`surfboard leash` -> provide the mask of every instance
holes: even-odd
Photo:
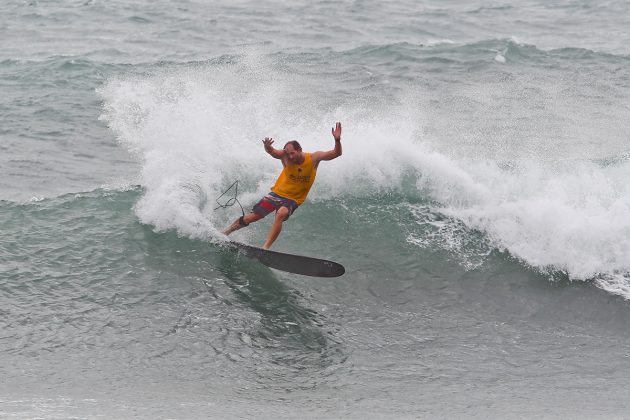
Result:
[[[229,186],[215,201],[220,205],[214,209],[215,211],[220,208],[227,208],[232,206],[236,203],[238,203],[244,217],[245,215],[243,207],[240,202],[237,198],[238,192],[238,185],[239,181],[237,180]],[[234,188],[234,196],[230,198],[223,205],[219,200],[228,193],[228,192]]]

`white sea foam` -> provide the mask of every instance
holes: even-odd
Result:
[[[483,178],[485,184],[492,193],[476,201],[463,204],[445,202],[445,212],[462,220],[471,227],[486,232],[493,242],[534,267],[564,270],[574,279],[591,279],[603,273],[623,272],[630,270],[630,191],[622,180],[630,175],[630,165],[626,164],[619,167],[603,168],[588,162],[574,162],[573,166],[550,171],[543,171],[535,164],[526,164],[518,171],[489,170],[478,166],[470,166],[469,171]]]

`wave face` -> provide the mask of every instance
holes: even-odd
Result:
[[[440,228],[443,233],[465,224],[465,237],[481,231],[484,244],[474,245],[505,250],[528,266],[545,273],[564,273],[574,280],[594,280],[601,286],[623,296],[630,258],[630,192],[625,182],[630,170],[626,152],[622,104],[630,92],[613,68],[627,59],[571,50],[545,52],[507,40],[502,55],[509,63],[479,60],[501,41],[461,46],[442,45],[429,48],[404,44],[361,48],[347,52],[275,57],[250,54],[223,57],[211,62],[157,69],[152,74],[111,79],[99,92],[106,103],[102,118],[116,134],[119,141],[142,161],[142,182],[145,192],[135,209],[140,220],[161,230],[173,229],[190,238],[220,239],[219,231],[236,215],[218,211],[215,200],[235,179],[241,182],[241,201],[249,208],[273,183],[279,171],[278,162],[268,157],[262,148],[261,137],[275,137],[277,146],[298,138],[306,150],[325,150],[333,146],[328,129],[336,120],[344,120],[343,158],[322,164],[310,200],[342,201],[350,197],[376,199],[385,205],[388,193],[399,193],[410,207],[429,206],[429,214],[449,217],[454,226]],[[326,94],[325,83],[308,71],[329,60],[340,61],[345,69],[355,62],[388,62],[394,59],[409,63],[407,71],[398,71],[396,87],[384,88],[385,74],[377,86],[367,76],[340,70],[340,77],[354,77],[347,94],[335,99]],[[447,60],[452,68],[436,86],[413,86],[399,80],[428,72],[437,60]],[[577,58],[599,70],[587,72],[577,68],[571,76],[565,68]],[[601,89],[615,90],[617,98],[601,99]],[[468,73],[466,85],[455,84],[458,72]],[[427,242],[414,236],[404,239],[417,244]],[[437,241],[434,245],[449,247],[449,241]],[[552,68],[538,71],[542,61]],[[462,249],[462,263],[471,264]],[[471,242],[470,238],[458,237],[458,242]],[[427,223],[422,215],[415,222]]]

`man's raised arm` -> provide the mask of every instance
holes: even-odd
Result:
[[[337,122],[335,127],[332,130],[332,134],[334,138],[335,142],[334,149],[327,151],[318,151],[313,153],[312,155],[316,165],[321,161],[324,160],[326,161],[334,159],[342,155],[341,136],[342,128],[340,122]]]
[[[272,147],[273,142],[273,138],[268,138],[266,137],[263,141],[265,151],[273,157],[277,159],[281,159],[284,157],[285,151],[282,149],[276,149]]]

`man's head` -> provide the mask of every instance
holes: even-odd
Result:
[[[286,143],[284,147],[288,160],[293,163],[301,163],[302,159],[302,149],[300,145],[295,139]]]

